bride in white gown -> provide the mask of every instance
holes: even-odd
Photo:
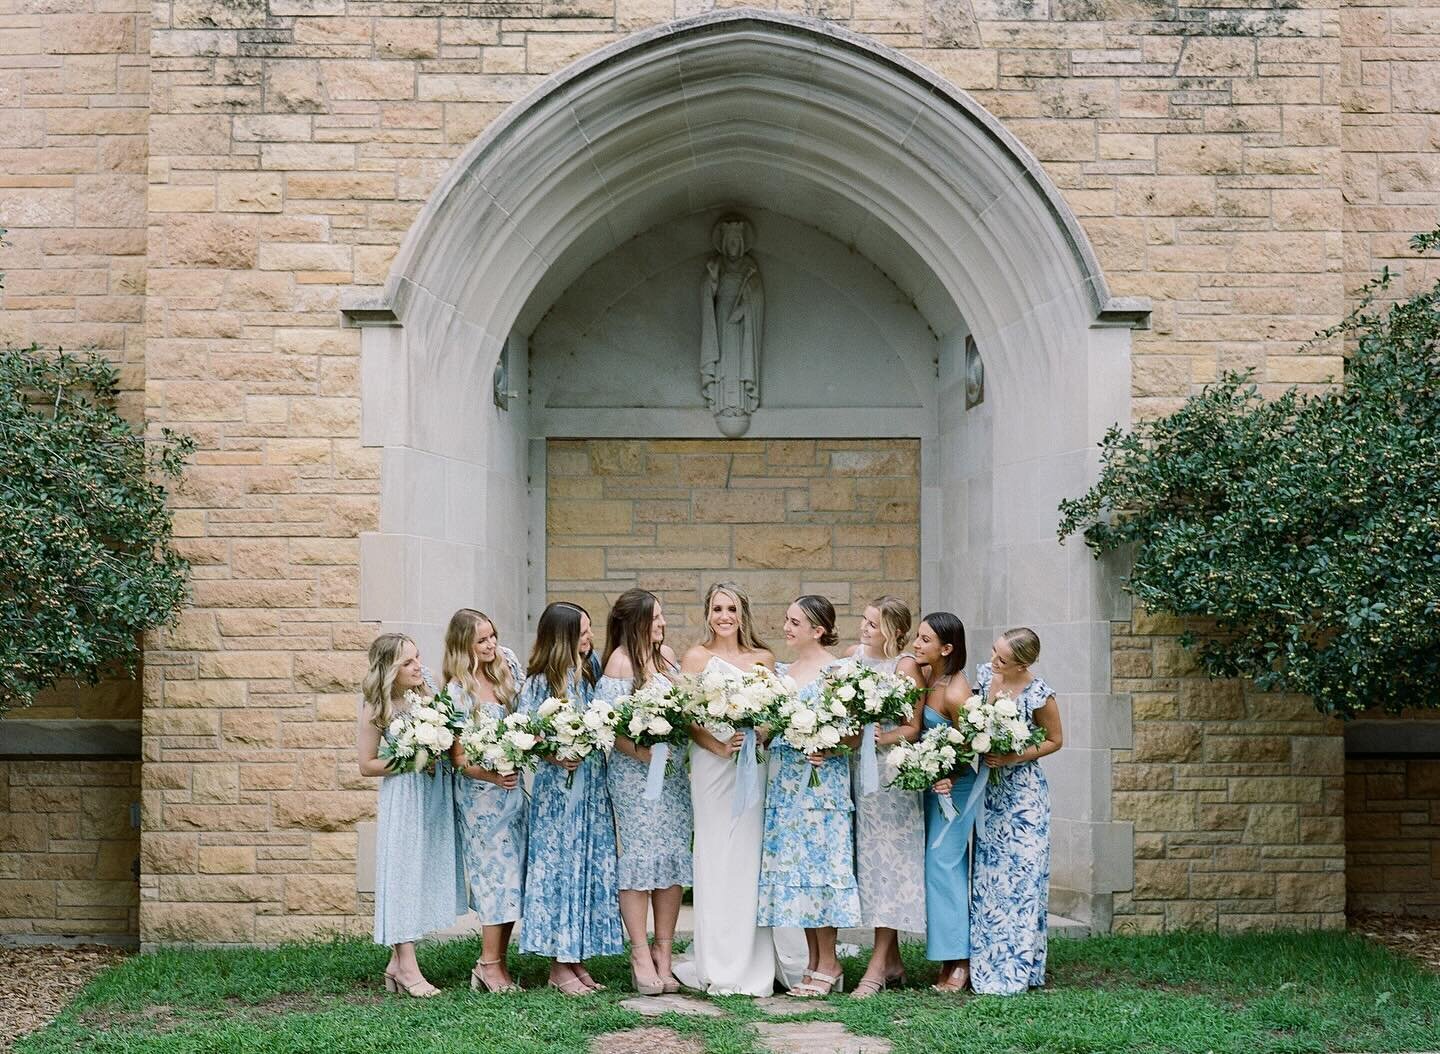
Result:
[[[693,727],[690,754],[694,831],[693,881],[694,941],[685,956],[674,963],[674,974],[684,985],[714,994],[771,995],[777,978],[788,988],[802,981],[808,953],[803,929],[765,929],[755,925],[764,815],[765,771],[758,772],[758,799],[736,817],[732,808],[738,769],[734,758],[744,738],[726,725],[708,728]],[[699,673],[715,663],[741,673],[758,663],[774,668],[774,656],[754,634],[747,596],[733,583],[711,585],[705,598],[706,639],[688,651],[681,665],[684,673]]]

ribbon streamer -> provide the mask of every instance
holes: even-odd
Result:
[[[757,756],[757,738],[755,730],[752,726],[744,730],[744,738],[737,761],[738,765],[736,787],[732,802],[732,819],[740,816],[748,809],[758,803],[760,794],[759,771]]]
[[[939,796],[940,810],[947,820],[930,844],[931,849],[938,848],[958,820],[968,852],[969,835],[981,815],[989,768],[983,761],[978,761],[975,780],[961,810],[957,813],[949,794]]]
[[[584,796],[586,784],[587,764],[583,760],[581,764],[570,776],[564,818],[567,825],[571,822],[574,814]]]
[[[862,795],[867,796],[876,793],[879,788],[878,764],[876,739],[877,727],[875,722],[865,723],[863,729],[860,750],[860,779]]]
[[[661,797],[670,748],[668,743],[657,743],[650,748],[651,755],[646,779],[646,783],[642,798],[647,801],[658,801]]]

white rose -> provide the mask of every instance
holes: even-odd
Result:
[[[439,711],[429,706],[421,706],[414,709],[413,713],[416,719],[423,722],[434,723],[441,723],[443,719]]]
[[[861,680],[859,684],[860,690],[869,695],[875,693],[878,688],[878,683],[872,676]]]
[[[841,717],[846,716],[847,711],[844,705],[837,701],[831,704],[830,711],[834,716]]]
[[[790,719],[790,726],[801,733],[809,733],[817,727],[817,718],[814,712],[808,709],[802,709],[793,713]]]
[[[388,729],[389,733],[392,737],[399,737],[403,731],[406,723],[402,717],[396,717],[390,724]]]
[[[903,765],[908,763],[913,749],[907,744],[901,743],[894,746],[890,751],[888,756],[893,763],[898,766]]]
[[[822,745],[828,748],[833,748],[839,744],[841,737],[839,732],[835,727],[827,725],[819,730],[818,736]]]
[[[439,747],[439,730],[437,726],[428,724],[419,724],[415,730],[415,740],[419,745],[433,749]]]
[[[657,716],[652,718],[649,724],[649,730],[652,735],[663,736],[670,734],[673,730],[673,726],[668,720],[661,716]]]
[[[595,709],[591,709],[586,711],[581,719],[583,726],[591,730],[597,730],[604,726],[606,722],[604,713]]]
[[[852,685],[844,684],[839,688],[835,694],[838,699],[848,702],[854,699],[856,695],[856,690]]]
[[[1001,697],[994,703],[994,711],[1002,717],[1008,718],[1012,718],[1018,715],[1018,708],[1015,702],[1011,699],[1007,697]]]
[[[553,698],[546,698],[537,709],[537,715],[542,718],[548,718],[566,705],[560,700]]]
[[[506,736],[509,742],[518,749],[524,752],[530,751],[538,742],[538,737],[531,733],[520,731],[510,731]]]
[[[528,716],[522,713],[517,712],[506,715],[504,719],[504,724],[511,728],[525,726],[528,722]]]
[[[979,754],[989,753],[991,746],[991,738],[989,734],[982,732],[974,737],[971,743],[972,749]]]
[[[1005,722],[1005,727],[1012,741],[1018,745],[1028,739],[1031,733],[1029,725],[1023,720],[1016,719]]]
[[[711,718],[722,719],[727,715],[728,708],[723,700],[710,700],[706,706],[706,712]]]
[[[975,710],[967,714],[967,723],[974,727],[983,727],[986,722],[985,716],[980,710]]]

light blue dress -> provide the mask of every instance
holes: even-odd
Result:
[[[616,840],[603,751],[593,752],[575,772],[575,783],[581,788],[574,812],[567,818],[566,770],[549,762],[540,762],[532,785],[520,949],[567,962],[578,962],[596,955],[618,954],[623,948],[618,901]],[[517,708],[532,713],[552,693],[544,676],[531,676],[525,683]],[[578,704],[588,704],[593,690],[582,681],[572,680],[567,696]]]
[[[453,769],[445,758],[438,761],[433,774],[413,773],[385,775],[380,784],[376,849],[374,942],[386,946],[416,941],[428,933],[451,926],[466,909],[466,892],[456,819]]]
[[[849,760],[843,755],[828,759],[819,767],[820,787],[809,787],[812,767],[807,759],[778,736],[771,740],[771,772],[767,786],[756,925],[763,927],[857,927],[861,920],[860,900],[855,871]],[[821,690],[818,677],[799,689],[801,699],[811,699]]]
[[[1050,862],[1050,800],[1047,780],[1037,760],[1000,768],[998,782],[987,785],[983,813],[977,824],[971,911],[976,930],[971,953],[971,984],[976,993],[1015,994],[1044,984],[1047,952],[1047,923]],[[1055,693],[1037,676],[1016,699],[1022,715],[1034,725],[1033,714]],[[981,688],[988,685],[993,673],[988,663],[976,671]]]
[[[953,823],[947,821],[941,809],[939,796],[929,789],[924,793],[926,846],[924,863],[926,916],[926,958],[935,961],[963,960],[971,956],[970,907],[969,829],[963,826],[959,817],[977,776],[969,766],[963,766],[952,777],[951,799],[958,816]],[[950,724],[947,718],[927,705],[922,716],[924,730]]]
[[[609,791],[614,810],[619,842],[619,889],[624,890],[653,890],[692,884],[692,807],[685,747],[671,747],[667,773],[657,802],[643,799],[649,766],[618,750],[611,752],[608,769]],[[612,702],[631,693],[634,682],[629,678],[602,677],[596,686],[596,697]],[[668,688],[672,682],[658,673],[652,680]]]
[[[484,925],[498,925],[520,919],[526,852],[527,806],[523,786],[508,792],[491,782],[473,779],[456,772],[456,796],[464,864],[469,887],[469,904]],[[474,701],[457,682],[451,682],[448,689],[457,707],[468,715]],[[517,659],[509,649],[500,649],[518,688],[524,678]],[[504,718],[506,711],[496,703],[487,703],[484,708],[495,718]]]

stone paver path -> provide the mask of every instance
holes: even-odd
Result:
[[[810,1013],[818,1009],[823,1010],[826,1004],[819,1000],[804,1000],[779,996],[755,998],[752,1005],[761,1012],[772,1017],[792,1017]]]
[[[620,1005],[624,1008],[648,1017],[656,1017],[668,1012],[674,1012],[682,1015],[715,1017],[723,1016],[724,1012],[720,1007],[702,1000],[677,994],[666,994],[657,996],[636,996],[622,1000]]]
[[[786,1022],[761,1022],[755,1026],[762,1046],[775,1054],[889,1054],[892,1045],[889,1040],[871,1036],[862,1036],[851,1033],[841,1023],[819,1021],[802,1023]]]
[[[590,1044],[590,1054],[704,1054],[705,1048],[704,1040],[700,1037],[684,1036],[671,1029],[662,1027],[649,1027],[608,1033],[596,1037]]]

